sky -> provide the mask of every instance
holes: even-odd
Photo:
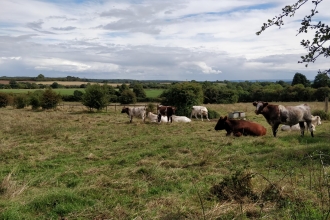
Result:
[[[311,1],[302,6],[293,17],[286,17],[283,28],[273,27],[269,28],[258,37],[256,33],[267,20],[279,15],[283,6],[297,2],[297,0],[136,0],[0,0],[0,76],[22,76],[37,77],[40,73],[47,77],[62,77],[71,76],[90,79],[115,79],[200,81],[247,80],[292,80],[296,72],[306,75],[307,79],[314,80],[318,70],[329,69],[330,60],[322,57],[307,66],[298,62],[308,51],[299,43],[303,39],[312,39],[313,32],[297,35],[302,18],[313,8]],[[330,1],[323,1],[318,8],[319,13],[315,20],[330,24]]]

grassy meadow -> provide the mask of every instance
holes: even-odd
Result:
[[[90,113],[84,106],[60,106],[56,110],[42,111],[33,111],[29,109],[0,108],[1,119],[0,140],[0,219],[96,219],[160,219],[164,220],[183,219],[328,219],[330,203],[329,186],[330,125],[328,121],[322,121],[322,125],[317,126],[313,139],[308,132],[303,138],[298,132],[289,132],[279,131],[276,139],[272,135],[270,127],[261,115],[255,116],[253,103],[236,103],[238,104],[205,105],[224,116],[233,111],[246,111],[247,120],[255,121],[267,127],[267,135],[262,137],[241,137],[225,136],[226,131],[214,131],[217,120],[205,121],[193,119],[191,123],[157,124],[135,118],[131,124],[126,114],[120,114],[120,109],[108,107],[106,111]],[[323,110],[323,103],[309,103],[313,110]]]

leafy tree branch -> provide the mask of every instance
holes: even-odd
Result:
[[[301,33],[307,33],[309,29],[315,32],[314,36],[312,40],[303,40],[299,43],[308,51],[308,54],[301,56],[301,60],[297,63],[305,63],[306,68],[310,62],[314,63],[320,56],[324,56],[327,59],[330,55],[330,47],[327,43],[330,39],[330,27],[324,23],[320,21],[317,23],[313,23],[312,18],[318,13],[317,8],[323,0],[315,0],[311,2],[315,5],[314,6],[311,11],[311,13],[307,15],[302,19],[301,26],[298,31],[297,35]],[[261,29],[255,34],[259,35],[263,32],[268,28],[275,25],[281,28],[284,24],[283,19],[288,16],[293,17],[298,9],[300,9],[308,0],[298,0],[297,2],[291,5],[288,5],[282,8],[282,13],[272,19],[268,19],[267,23],[263,23]],[[322,72],[330,74],[330,69],[326,70]],[[322,73],[320,69],[318,73]]]

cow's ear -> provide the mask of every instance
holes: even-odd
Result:
[[[226,117],[225,115],[224,120],[227,120],[227,116]]]
[[[257,106],[257,102],[256,101],[252,103],[254,104],[252,105]]]

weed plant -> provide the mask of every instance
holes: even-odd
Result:
[[[329,121],[322,121],[322,125],[316,127],[314,139],[308,133],[302,138],[298,132],[289,132],[279,131],[276,138],[272,137],[271,128],[263,117],[255,114],[252,103],[236,103],[238,104],[205,105],[223,117],[233,111],[245,111],[247,120],[258,122],[267,128],[267,135],[262,137],[243,137],[225,136],[226,132],[213,130],[218,119],[200,121],[194,118],[191,123],[156,124],[135,117],[130,124],[126,114],[121,114],[120,109],[108,107],[107,110],[91,112],[83,106],[67,107],[63,106],[53,110],[35,111],[29,108],[17,109],[10,107],[0,108],[1,119],[0,140],[0,219],[192,219],[329,219],[330,196],[329,191],[329,140]],[[313,110],[323,110],[323,103],[309,103]]]

